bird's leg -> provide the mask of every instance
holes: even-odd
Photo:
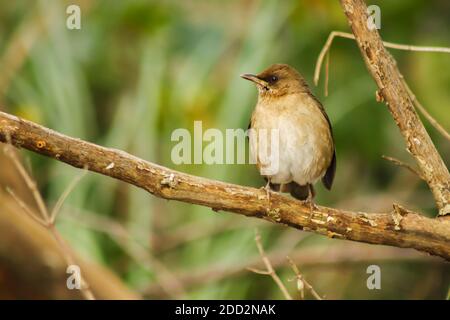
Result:
[[[269,211],[271,206],[270,193],[270,181],[268,178],[268,181],[265,187],[267,198],[269,207]]]
[[[266,196],[268,203],[268,209],[267,211],[269,212],[271,207],[270,192],[271,192],[270,187],[270,179],[267,179],[267,183],[263,188],[266,192]]]
[[[313,188],[311,184],[308,184],[308,196],[306,200],[304,201],[309,205],[310,211],[310,219],[312,219],[313,215],[313,210],[315,209],[315,205],[313,200],[314,196],[314,192],[312,188]]]

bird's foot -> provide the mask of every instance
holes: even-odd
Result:
[[[266,198],[268,203],[268,207],[267,212],[270,212],[271,206],[271,195],[270,182],[268,181],[266,185],[263,187],[260,188],[264,190],[265,190],[266,194]]]
[[[310,219],[312,219],[314,212],[315,208],[316,210],[317,208],[314,203],[313,199],[309,198],[308,198],[302,202],[304,203],[304,204],[309,206],[310,215]]]
[[[312,219],[313,218],[314,210],[317,209],[317,208],[314,203],[313,199],[314,197],[314,193],[312,189],[311,185],[309,185],[308,193],[308,197],[304,201],[305,204],[309,206],[310,212],[310,219]]]

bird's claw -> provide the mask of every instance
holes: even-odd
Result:
[[[318,209],[317,208],[317,207],[312,199],[308,197],[308,198],[303,201],[304,204],[309,206],[310,214],[310,218],[312,218],[314,213],[314,210]]]
[[[266,194],[266,196],[268,203],[268,207],[267,212],[270,212],[271,206],[271,195],[270,197],[271,191],[270,186],[270,182],[269,182],[263,187],[260,188],[264,190],[265,190]]]

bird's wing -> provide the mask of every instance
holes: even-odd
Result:
[[[322,114],[325,118],[329,126],[330,131],[333,138],[333,132],[332,128],[331,123],[327,114],[323,106],[319,100],[311,93],[310,94],[311,96],[316,103],[316,105],[320,110]],[[334,142],[334,137],[333,139],[333,144]]]
[[[334,149],[332,160],[323,178],[322,177],[322,182],[327,189],[329,190],[331,189],[335,174],[336,170],[336,154]]]
[[[336,170],[336,156],[334,140],[332,127],[328,116],[323,106],[319,100],[312,94],[311,95],[311,96],[316,102],[317,107],[319,108],[323,116],[324,116],[328,123],[333,142],[333,156],[330,164],[323,178],[322,177],[322,182],[327,189],[330,190],[332,186]]]

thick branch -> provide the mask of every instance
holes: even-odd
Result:
[[[394,59],[385,48],[377,29],[369,30],[367,22],[368,21],[367,8],[363,0],[340,0],[367,67],[379,88],[378,93],[384,99],[406,142],[407,149],[416,160],[425,180],[433,193],[440,215],[450,214],[450,174],[418,116],[401,76]]]
[[[79,168],[87,167],[89,170],[121,180],[144,189],[158,197],[211,207],[214,210],[222,210],[264,219],[275,223],[287,225],[302,230],[310,231],[331,237],[375,244],[380,244],[418,249],[450,260],[450,220],[445,217],[438,219],[430,219],[396,206],[393,213],[376,213],[370,214],[347,211],[318,206],[310,214],[310,206],[296,200],[277,194],[271,194],[272,207],[268,210],[266,192],[258,189],[215,181],[178,172],[146,161],[119,150],[106,148],[61,134],[33,123],[5,113],[0,112],[0,141],[9,141],[17,147],[21,147],[53,158]]]

